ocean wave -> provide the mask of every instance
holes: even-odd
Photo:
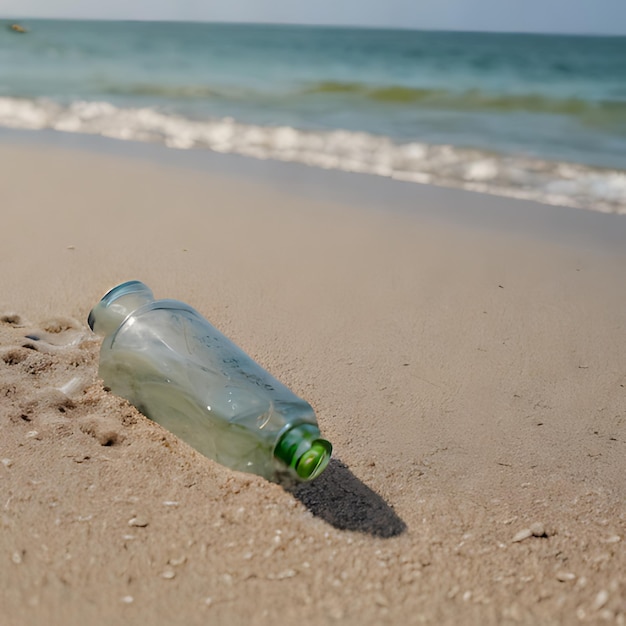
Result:
[[[520,112],[563,115],[577,118],[589,124],[611,125],[617,132],[626,132],[626,98],[622,98],[620,93],[615,93],[615,99],[593,100],[576,97],[557,97],[536,93],[504,94],[490,93],[477,88],[462,91],[433,88],[421,88],[398,85],[377,86],[358,82],[322,81],[301,87],[268,92],[222,85],[194,84],[160,84],[147,82],[127,83],[102,83],[96,87],[105,96],[153,97],[178,100],[219,99],[234,101],[258,101],[285,100],[296,101],[319,97],[340,97],[349,101],[350,107],[371,104],[410,106],[417,108],[455,111],[460,112],[486,112],[497,113]]]
[[[300,163],[316,167],[383,176],[404,181],[467,189],[480,192],[604,212],[626,214],[626,171],[591,168],[583,165],[548,161],[529,157],[504,155],[446,145],[432,145],[416,142],[400,144],[387,137],[344,130],[306,131],[286,126],[267,127],[241,123],[231,118],[197,121],[147,108],[121,108],[107,102],[79,101],[66,106],[46,100],[34,100],[0,97],[0,126],[27,129],[53,129],[58,131],[101,135],[122,140],[158,142],[177,149],[203,148],[222,153],[232,153],[258,158]]]
[[[444,89],[416,88],[396,85],[378,86],[355,82],[322,81],[306,87],[302,93],[307,94],[337,94],[389,104],[410,104],[434,108],[443,108],[461,111],[490,111],[494,112],[523,111],[531,113],[545,113],[575,116],[610,116],[626,123],[626,100],[604,100],[594,101],[573,97],[551,97],[547,95],[530,93],[526,94],[492,94],[479,89],[471,89],[463,91],[453,91]]]

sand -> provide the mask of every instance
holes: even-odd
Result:
[[[626,294],[622,286],[626,252],[618,243],[626,225],[614,217],[452,191],[263,164],[216,168],[173,151],[147,158],[110,150],[5,139],[0,148],[0,358],[0,601],[3,626],[34,624],[521,624],[626,623]],[[189,302],[277,377],[314,406],[322,432],[334,445],[334,460],[320,479],[291,491],[254,476],[231,471],[202,456],[106,390],[97,376],[98,340],[85,325],[88,311],[111,286],[133,277],[147,283],[157,295]]]

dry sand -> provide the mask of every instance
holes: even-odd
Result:
[[[569,239],[544,232],[516,232],[439,220],[426,210],[429,190],[415,186],[415,212],[378,208],[297,193],[276,183],[118,156],[6,143],[0,149],[0,316],[0,622],[5,626],[32,624],[525,624],[626,623],[626,295],[623,288],[626,252],[594,245],[592,229]],[[97,378],[98,342],[86,327],[86,314],[108,288],[131,277],[145,281],[158,296],[187,300],[276,376],[315,406],[322,431],[335,445],[333,464],[319,479],[292,492],[254,476],[232,472],[203,457],[102,388]],[[525,203],[488,199],[514,211],[538,210]],[[450,199],[482,204],[481,195],[449,193]],[[602,215],[590,221],[602,230]]]

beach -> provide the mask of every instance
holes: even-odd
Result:
[[[309,624],[626,624],[626,351],[626,297],[623,288],[625,218],[618,216],[290,165],[102,140],[82,141],[5,132],[0,149],[3,227],[0,233],[0,521],[2,624]],[[333,461],[317,480],[290,490],[255,476],[232,471],[204,457],[103,388],[97,374],[99,339],[87,328],[87,314],[109,288],[128,279],[141,279],[161,298],[176,298],[192,305],[276,377],[313,405],[323,435],[334,444]]]

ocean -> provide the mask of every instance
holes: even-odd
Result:
[[[22,35],[0,27],[0,127],[94,134],[130,141],[158,142],[175,149],[197,149],[302,163],[310,166],[358,172],[611,213],[626,213],[626,37],[603,37],[421,31],[239,24],[33,20],[22,23],[30,32]]]

